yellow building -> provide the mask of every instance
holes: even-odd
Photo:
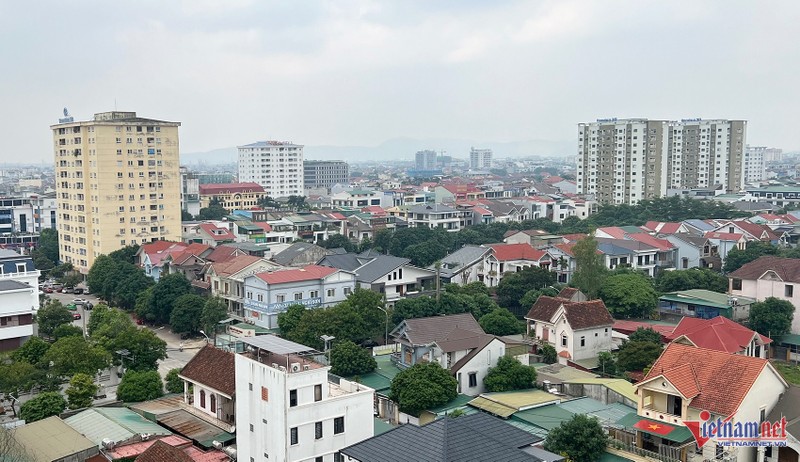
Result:
[[[52,127],[54,142],[59,241],[61,260],[72,264],[83,273],[88,272],[96,257],[130,245],[162,240],[180,241],[181,227],[178,122],[169,122],[137,117],[135,112],[108,112],[95,114],[92,121],[74,121],[65,111],[65,117]]]

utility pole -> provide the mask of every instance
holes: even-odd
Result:
[[[440,279],[441,265],[441,261],[439,260],[440,261],[436,261],[435,265],[436,273],[436,298],[437,306],[440,300],[440,291],[441,283]]]

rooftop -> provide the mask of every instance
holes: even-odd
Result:
[[[57,460],[87,451],[87,455],[97,452],[97,444],[81,434],[56,416],[47,418],[18,427],[12,430],[13,437],[24,448],[26,452],[37,460]]]
[[[757,280],[764,276],[767,272],[771,272],[781,280],[785,282],[789,282],[800,283],[800,259],[792,258],[785,258],[773,256],[762,256],[757,259],[744,265],[735,271],[729,274],[729,277],[747,280]]]
[[[235,358],[234,354],[219,349],[211,345],[206,345],[184,366],[180,373],[181,376],[193,382],[205,385],[232,398],[235,393]]]
[[[109,439],[115,442],[122,442],[141,434],[162,435],[172,435],[170,431],[148,420],[127,408],[98,407],[88,409],[65,419],[63,421],[100,447],[104,439]]]

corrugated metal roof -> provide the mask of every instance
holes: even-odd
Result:
[[[481,395],[481,397],[500,404],[517,410],[540,406],[549,403],[556,403],[562,401],[559,397],[541,390],[534,389],[523,390],[507,392],[493,393],[486,393]]]
[[[602,424],[610,425],[614,424],[625,416],[632,412],[636,413],[636,409],[619,403],[605,404],[597,400],[586,397],[579,398],[560,403],[560,407],[574,414],[586,414],[596,417]]]
[[[74,429],[56,416],[47,418],[15,428],[12,432],[14,439],[23,446],[26,452],[37,460],[56,460],[87,451],[93,450],[97,452],[97,445]]]
[[[116,442],[124,441],[138,434],[171,435],[170,431],[156,424],[145,419],[140,415],[126,408],[97,408],[84,411],[65,419],[66,423],[99,446],[106,437]]]
[[[637,401],[637,397],[633,385],[626,380],[622,379],[598,378],[582,378],[584,379],[569,380],[564,383],[592,385],[595,384],[602,385],[632,401]]]
[[[560,406],[555,404],[551,405],[516,412],[511,419],[518,419],[542,428],[546,430],[550,430],[557,427],[563,422],[572,418],[573,414]]]
[[[507,418],[517,412],[517,409],[491,400],[480,396],[469,402],[469,405],[503,418]]]
[[[235,436],[195,416],[184,410],[177,410],[158,417],[158,422],[179,434],[189,438],[207,448],[212,447],[213,441],[225,442],[235,439]]]

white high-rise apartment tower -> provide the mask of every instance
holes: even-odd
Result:
[[[577,190],[579,194],[593,194],[600,203],[634,204],[641,200],[664,196],[669,188],[716,188],[719,184],[725,192],[738,192],[744,185],[744,144],[746,136],[746,121],[686,119],[679,121],[671,121],[640,119],[600,119],[595,122],[579,124],[579,150],[577,160]]]
[[[491,149],[477,149],[473,147],[470,152],[470,169],[485,170],[483,169],[489,170],[492,166],[492,156],[493,154]]]
[[[296,195],[302,196],[304,192],[304,177],[303,146],[294,144],[290,142],[268,141],[261,141],[238,147],[238,164],[239,182],[253,182],[262,186],[269,197],[275,198]]]
[[[744,174],[746,183],[756,183],[764,180],[766,172],[765,167],[765,158],[767,147],[763,146],[748,146],[746,148],[744,162]]]

